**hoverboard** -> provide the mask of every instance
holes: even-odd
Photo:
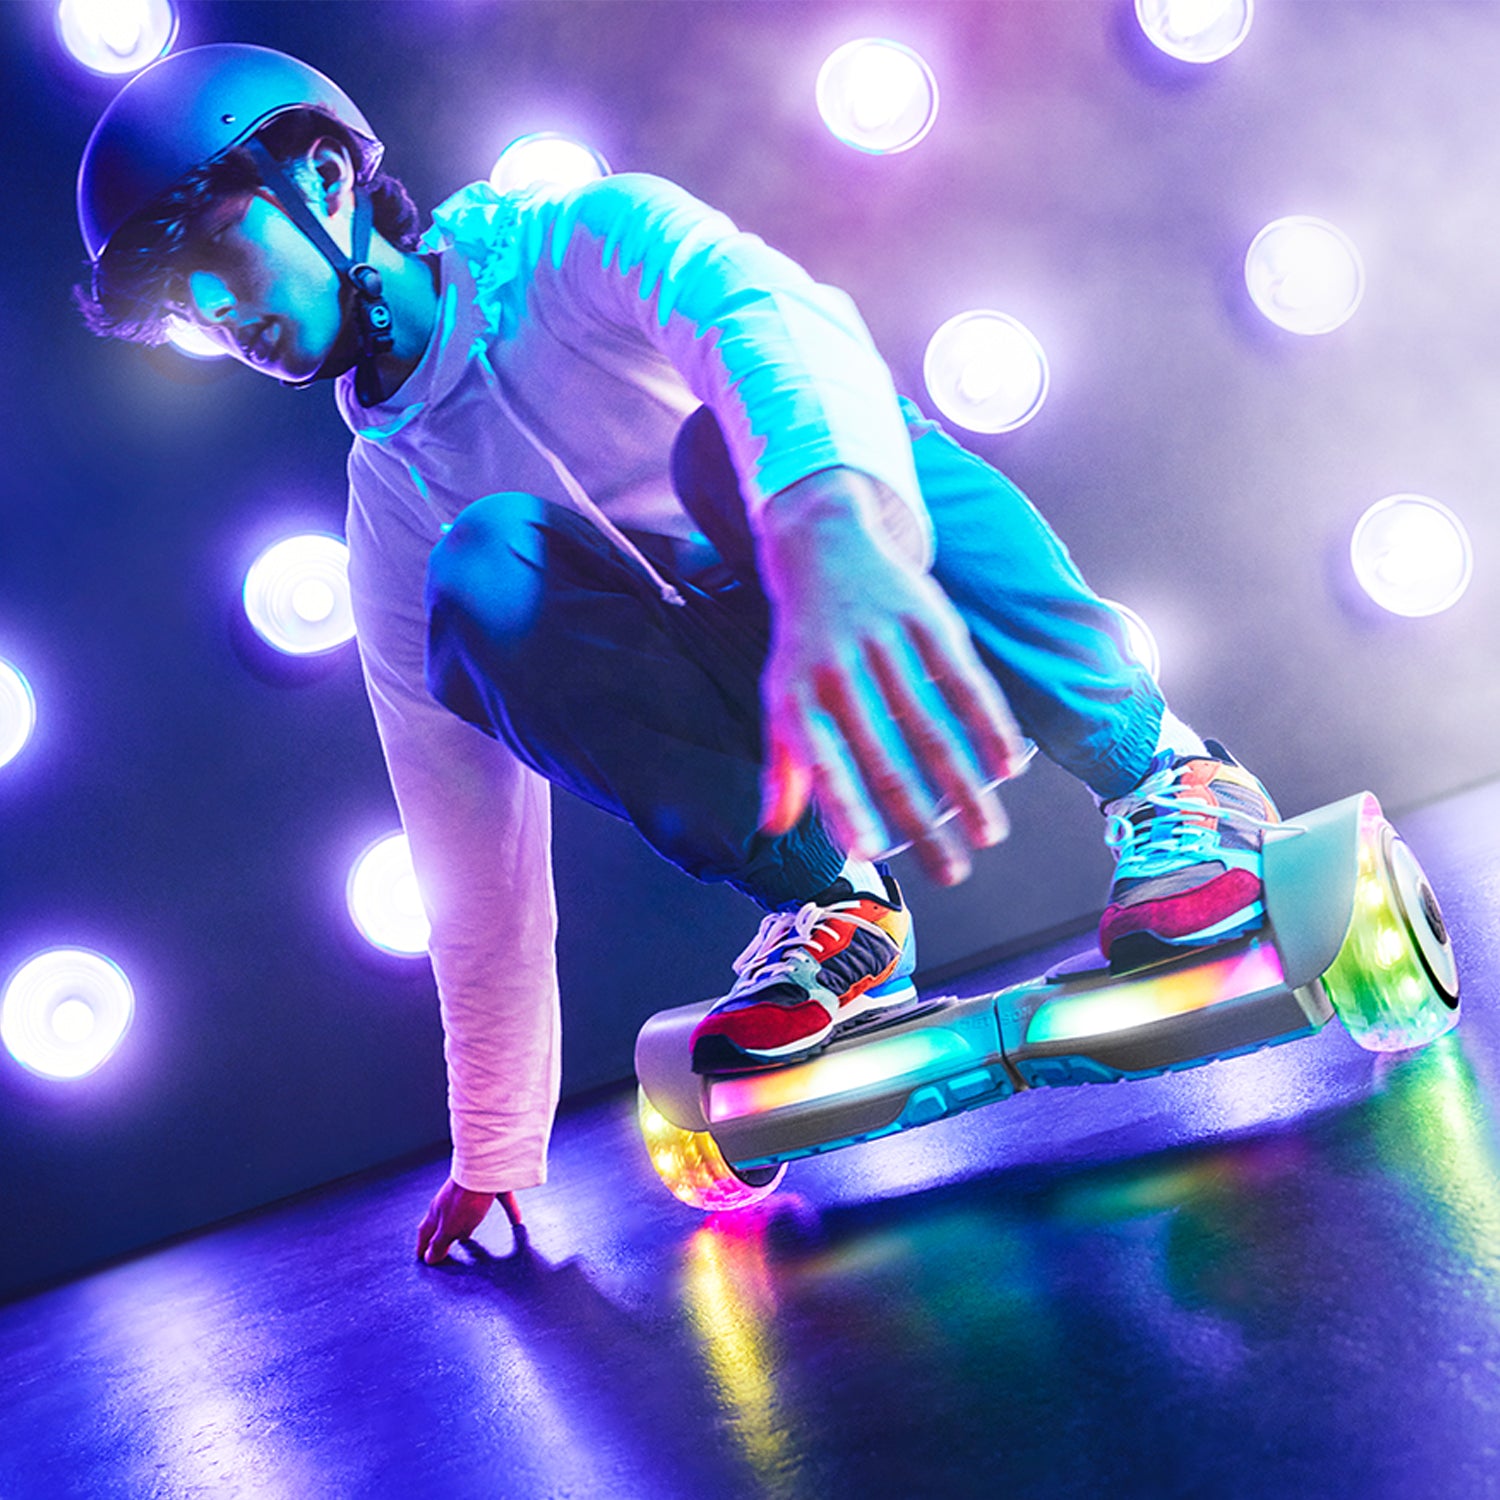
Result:
[[[709,1212],[747,1206],[776,1190],[789,1162],[910,1129],[1032,1089],[1146,1078],[1310,1036],[1336,1016],[1362,1047],[1383,1052],[1421,1047],[1451,1029],[1459,1018],[1459,979],[1451,944],[1435,895],[1416,858],[1367,792],[1321,808],[1267,832],[1264,849],[1265,925],[1256,933],[1121,974],[1112,973],[1096,950],[1066,961],[1039,977],[985,995],[926,999],[893,1015],[875,1012],[811,1059],[758,1071],[701,1076],[690,1067],[690,1036],[712,1000],[664,1011],[650,1018],[639,1033],[635,1055],[641,1128],[654,1166],[667,1187],[684,1202]]]

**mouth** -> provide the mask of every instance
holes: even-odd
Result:
[[[272,320],[262,319],[236,330],[236,340],[245,359],[253,365],[262,366],[268,363],[274,354],[280,338],[279,325]]]

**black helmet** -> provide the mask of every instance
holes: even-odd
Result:
[[[245,44],[210,44],[166,56],[129,81],[104,112],[85,147],[78,178],[77,204],[80,229],[91,260],[97,260],[119,227],[186,175],[243,143],[276,115],[304,107],[321,111],[352,133],[369,171],[378,165],[383,149],[363,114],[337,85],[309,65],[279,51]]]
[[[353,328],[312,379],[330,378],[355,365],[357,397],[367,406],[381,399],[376,357],[392,348],[392,324],[379,273],[366,262],[371,231],[371,199],[365,187],[355,186],[352,255],[344,254],[311,215],[300,193],[255,134],[275,117],[292,110],[313,109],[342,126],[356,145],[365,178],[377,169],[384,149],[361,112],[335,83],[302,61],[275,50],[244,44],[211,44],[169,55],[131,79],[108,106],[85,147],[77,184],[78,219],[85,244],[95,266],[120,228],[188,174],[239,146],[248,150],[264,186],[273,192],[285,213],[334,267],[346,291],[345,309],[354,313]]]

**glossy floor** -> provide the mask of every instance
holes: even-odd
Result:
[[[515,1497],[1255,1496],[1452,1497],[1500,1495],[1500,935],[1500,788],[1492,786],[1402,820],[1444,899],[1466,981],[1463,1026],[1425,1052],[1386,1059],[1360,1052],[1340,1030],[1244,1059],[1137,1084],[1044,1092],[793,1168],[781,1193],[757,1210],[708,1221],[664,1196],[640,1148],[628,1089],[568,1112],[560,1123],[551,1185],[526,1195],[530,1239],[518,1247],[498,1213],[451,1268],[425,1269],[411,1259],[414,1230],[440,1165],[347,1183],[0,1310],[0,1496]]]

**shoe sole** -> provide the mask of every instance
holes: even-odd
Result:
[[[1259,901],[1213,925],[1182,937],[1165,938],[1148,930],[1141,930],[1121,935],[1112,943],[1108,961],[1111,973],[1119,974],[1150,966],[1198,948],[1210,948],[1257,930],[1264,925],[1264,905]]]

